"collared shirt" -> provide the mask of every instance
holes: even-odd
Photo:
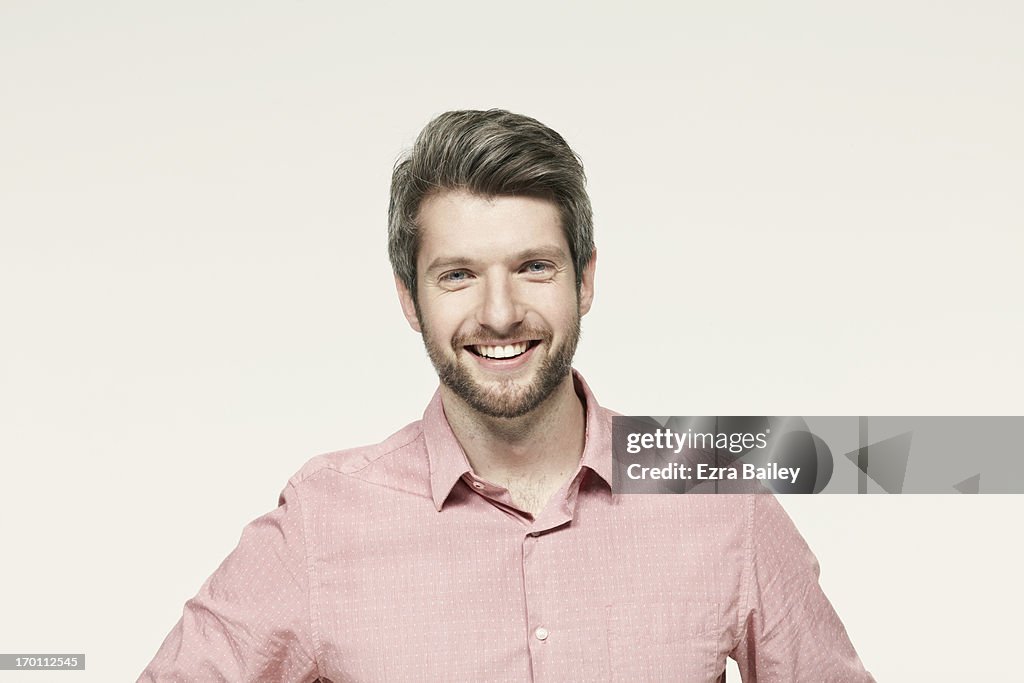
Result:
[[[723,673],[727,655],[736,659],[744,681],[806,683],[874,681],[864,670],[836,614],[819,586],[817,562],[783,509],[771,495],[620,495],[611,493],[611,412],[599,406],[581,376],[574,376],[586,409],[586,440],[579,467],[536,518],[516,508],[507,489],[476,476],[447,421],[438,392],[422,417],[378,445],[322,455],[310,461],[287,483],[277,509],[246,526],[238,546],[192,599],[140,681],[601,681],[714,681]]]

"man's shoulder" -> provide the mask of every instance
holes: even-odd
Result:
[[[308,485],[319,479],[334,476],[358,478],[362,474],[367,474],[376,468],[387,465],[390,457],[413,452],[424,452],[422,422],[418,420],[404,427],[379,443],[334,451],[318,455],[312,458],[289,480],[289,484],[298,487],[304,484]]]

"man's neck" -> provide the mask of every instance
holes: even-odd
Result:
[[[570,374],[545,402],[526,415],[516,418],[495,418],[479,413],[442,385],[441,392],[446,416],[454,434],[462,446],[475,473],[483,479],[506,487],[518,506],[536,516],[551,497],[576,470],[584,447],[585,435],[585,412],[583,403],[575,391],[573,378]]]

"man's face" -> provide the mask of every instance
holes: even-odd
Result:
[[[489,199],[461,191],[448,191],[424,200],[419,213],[420,245],[417,261],[417,301],[399,281],[398,287],[403,309],[413,329],[422,333],[425,346],[443,384],[476,410],[491,417],[521,417],[541,404],[568,377],[579,334],[580,317],[590,309],[593,293],[594,259],[585,269],[578,295],[570,249],[563,233],[558,208],[552,201],[524,196],[508,196]]]

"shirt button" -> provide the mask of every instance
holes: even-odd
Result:
[[[543,627],[538,627],[535,631],[535,636],[538,640],[543,641],[547,639],[549,635],[549,631]]]
[[[478,481],[473,481],[472,485],[475,489],[480,490],[484,489],[484,484]]]

